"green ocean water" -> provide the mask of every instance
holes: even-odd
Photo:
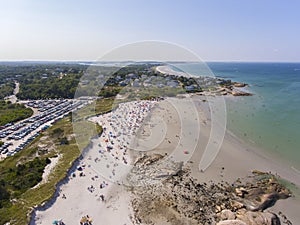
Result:
[[[227,63],[216,62],[207,64],[215,76],[247,83],[251,85],[246,89],[254,94],[254,96],[248,97],[232,97],[226,98],[227,118],[227,128],[237,136],[250,143],[281,158],[287,162],[296,170],[300,171],[300,63]],[[176,64],[176,67],[191,74],[200,75],[206,72],[202,65],[195,63],[185,63],[181,64]]]

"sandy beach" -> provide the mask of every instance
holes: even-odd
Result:
[[[80,219],[87,215],[93,220],[93,224],[112,224],[116,225],[133,224],[131,219],[132,211],[130,202],[131,194],[127,177],[131,170],[134,162],[140,151],[145,151],[153,153],[167,154],[170,159],[177,161],[183,161],[191,170],[191,174],[201,182],[214,182],[225,181],[232,182],[238,178],[247,176],[253,170],[270,171],[300,187],[300,176],[297,172],[273,157],[239,139],[227,130],[218,155],[204,172],[199,172],[199,163],[208,143],[211,132],[211,116],[209,104],[203,99],[207,97],[195,96],[191,98],[168,98],[159,102],[153,101],[144,101],[123,103],[114,111],[107,114],[91,118],[91,121],[98,123],[105,129],[100,138],[92,140],[92,146],[83,157],[75,173],[69,174],[70,179],[68,183],[64,184],[60,187],[60,196],[45,210],[37,211],[32,224],[51,224],[53,220],[61,219],[66,224],[79,224]],[[292,197],[286,200],[281,200],[269,210],[276,212],[282,211],[295,225],[300,222],[297,208],[300,202],[298,197]]]
[[[186,72],[175,71],[168,66],[157,66],[155,69],[157,72],[168,75],[173,75],[187,77],[191,77],[194,76]]]

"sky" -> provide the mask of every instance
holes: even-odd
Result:
[[[152,40],[168,42],[180,45],[192,51],[205,61],[281,61],[300,62],[300,1],[294,0],[189,0],[148,0],[86,0],[82,1],[76,0],[0,0],[0,60],[95,60],[114,49],[127,44],[147,40]]]

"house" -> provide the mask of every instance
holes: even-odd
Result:
[[[191,85],[187,86],[185,86],[186,91],[194,91],[195,90],[195,86]]]
[[[170,80],[172,81],[168,81],[166,85],[172,88],[177,88],[179,86],[179,82],[175,80]]]
[[[119,81],[119,86],[123,87],[127,86],[128,83],[124,82],[126,81],[121,81],[120,83]]]
[[[81,83],[81,85],[85,85],[89,84],[89,80],[83,80],[79,83]]]
[[[140,87],[140,84],[138,79],[135,79],[132,84],[133,87]]]
[[[138,75],[131,73],[127,75],[126,74],[126,78],[132,79],[136,79],[139,78]]]

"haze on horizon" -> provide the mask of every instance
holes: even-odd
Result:
[[[118,0],[110,1],[101,1],[91,0],[83,1],[59,0],[46,1],[24,0],[17,0],[13,1],[2,1],[0,9],[0,25],[1,29],[0,42],[0,61],[27,60],[95,60],[116,47],[139,41],[154,40],[174,43],[185,47],[193,51],[205,61],[263,61],[300,62],[300,46],[299,42],[300,36],[300,16],[299,12],[300,2],[295,0],[289,1],[237,1],[231,0],[219,1],[215,0],[209,1],[199,1],[195,0],[185,1],[160,1],[156,0],[149,2],[133,0],[125,1]]]

